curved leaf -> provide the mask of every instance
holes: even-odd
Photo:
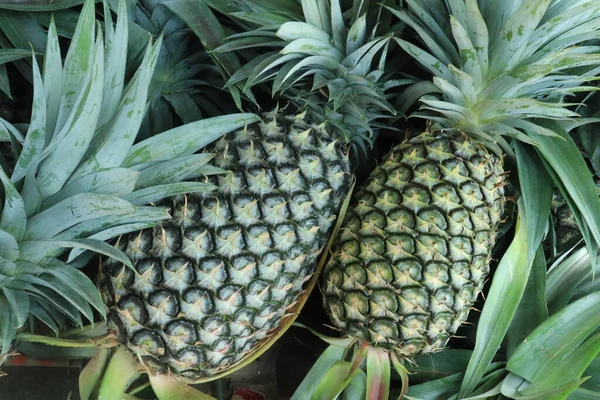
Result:
[[[130,203],[117,197],[109,195],[89,193],[81,193],[64,200],[34,216],[29,219],[25,233],[26,239],[49,239],[66,229],[88,219],[93,219],[110,215],[120,215],[129,214],[135,212],[135,207]]]
[[[199,391],[170,375],[164,374],[149,374],[150,383],[154,392],[159,400],[216,400],[215,398]]]
[[[153,161],[166,161],[184,155],[190,155],[227,133],[261,120],[257,115],[248,113],[241,113],[209,118],[181,126],[147,139],[133,146],[123,163],[124,168]]]

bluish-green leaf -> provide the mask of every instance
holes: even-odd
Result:
[[[15,237],[7,231],[0,229],[0,259],[11,261],[16,261],[19,255],[19,245]]]
[[[26,228],[27,220],[24,200],[2,168],[0,168],[0,180],[3,185],[5,198],[0,217],[0,228],[6,231],[19,240],[24,236]]]
[[[6,48],[7,49],[0,49],[0,65],[16,60],[26,58],[31,56],[31,50]]]
[[[490,70],[491,76],[497,76],[503,71],[509,70],[515,67],[520,60],[520,57],[529,39],[545,13],[552,0],[523,0],[521,6],[511,15],[502,28],[497,36],[492,36],[492,43],[490,47]]]
[[[2,289],[2,293],[10,306],[10,310],[13,316],[16,323],[14,327],[16,329],[20,329],[25,323],[29,314],[29,305],[30,303],[28,294],[26,292],[19,290],[14,290],[4,287]]]
[[[133,146],[122,165],[128,167],[153,161],[167,161],[176,157],[192,154],[227,133],[239,128],[244,127],[260,120],[256,114],[245,114],[241,113],[209,118],[181,126],[147,139]]]
[[[541,325],[537,327],[519,347],[508,362],[507,369],[531,382],[544,379],[557,363],[563,360],[587,339],[600,325],[600,314],[598,310],[600,306],[600,292],[596,292],[570,304],[557,313],[553,315]]]
[[[581,214],[596,244],[600,244],[600,203],[600,199],[593,181],[586,164],[573,139],[556,123],[546,125],[558,134],[560,138],[536,135],[537,149],[546,161],[550,165],[567,192],[567,196],[573,200],[573,204]]]
[[[136,138],[146,111],[146,107],[149,87],[154,69],[156,65],[161,47],[162,39],[161,36],[154,45],[149,42],[144,58],[140,67],[131,81],[126,88],[115,115],[97,135],[91,143],[85,159],[71,178],[72,180],[96,171],[107,168],[120,167],[129,152]]]
[[[125,0],[120,0],[117,13],[118,17],[116,27],[113,31],[112,19],[106,2],[104,12],[106,20],[105,25],[106,34],[105,35],[106,56],[105,63],[105,74],[102,103],[98,126],[102,127],[112,118],[121,100],[125,79],[127,53],[128,35],[129,31],[128,27],[127,8]]]
[[[53,237],[62,231],[83,221],[90,219],[111,215],[123,215],[135,212],[134,206],[130,203],[117,197],[109,195],[88,193],[81,193],[66,199],[30,218],[28,222],[25,237],[29,239],[48,239]]]
[[[86,84],[89,80],[87,77],[94,61],[94,53],[96,52],[95,39],[95,29],[94,0],[86,0],[84,7],[81,11],[76,30],[73,37],[65,60],[60,105],[57,123],[57,129],[61,130],[75,107],[78,98],[84,90]],[[97,92],[101,93],[100,88]]]
[[[44,58],[43,69],[44,90],[46,97],[46,143],[48,143],[55,132],[61,101],[61,94],[63,78],[62,60],[57,31],[54,22],[54,18],[52,18],[48,31],[48,36]]]
[[[539,246],[532,265],[532,269],[529,278],[524,294],[507,333],[505,345],[507,356],[510,357],[514,352],[518,345],[526,338],[529,333],[548,318],[548,308],[546,302],[546,259],[542,247]]]
[[[171,183],[178,183],[199,169],[215,156],[213,154],[201,153],[181,157],[168,161],[160,163],[156,165],[143,170],[140,174],[135,186],[136,191],[150,186],[156,186]]]
[[[46,116],[46,97],[42,80],[37,61],[32,55],[34,84],[33,87],[33,101],[30,122],[21,153],[16,163],[11,179],[15,183],[25,177],[27,169],[34,158],[40,156],[46,141],[46,127],[47,123]]]
[[[61,112],[68,109],[69,114],[63,121],[60,113],[57,124],[61,129],[53,138],[52,142],[54,145],[46,149],[49,154],[39,167],[37,178],[40,184],[40,192],[43,198],[47,198],[60,190],[77,167],[88,148],[94,134],[101,104],[104,66],[103,47],[101,36],[94,45],[94,57],[86,72],[81,90],[73,101],[67,100],[68,106],[63,106],[61,101]],[[65,70],[67,75],[75,73],[66,66]],[[71,68],[78,70],[79,66],[72,65]],[[71,90],[79,90],[78,87]],[[82,17],[81,21],[86,21]]]
[[[69,197],[82,193],[94,193],[112,195],[119,197],[126,195],[132,192],[140,175],[140,173],[131,169],[123,168],[110,168],[103,170],[97,171],[81,177],[67,184],[61,191],[46,199],[42,203],[42,209],[46,209],[64,200]]]

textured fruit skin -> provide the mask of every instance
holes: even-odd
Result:
[[[348,159],[340,144],[332,140],[323,127],[307,123],[302,116],[283,116],[273,113],[263,116],[263,121],[228,135],[205,151],[217,154],[212,165],[227,170],[225,174],[210,177],[219,187],[216,192],[175,197],[168,201],[174,219],[154,228],[119,238],[118,246],[131,258],[137,273],[113,259],[104,260],[99,279],[103,299],[110,309],[108,321],[118,332],[123,343],[148,366],[159,371],[168,371],[190,379],[213,375],[238,362],[267,338],[298,299],[304,284],[313,274],[318,254],[326,243],[341,204],[349,189],[351,177]]]
[[[451,136],[426,132],[396,146],[380,166],[373,171],[367,184],[355,197],[355,204],[348,212],[331,258],[323,273],[324,305],[331,319],[338,328],[356,338],[406,357],[429,353],[441,349],[465,320],[488,275],[491,253],[504,205],[502,161],[464,135],[456,134]]]

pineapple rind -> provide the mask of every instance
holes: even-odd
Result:
[[[314,271],[317,256],[326,242],[341,203],[349,189],[351,177],[348,159],[340,145],[335,143],[323,126],[311,124],[301,118],[272,114],[263,116],[264,121],[229,134],[206,150],[216,154],[213,165],[226,170],[225,174],[211,177],[218,189],[213,193],[181,195],[160,204],[172,210],[173,219],[154,228],[120,238],[117,246],[132,259],[136,273],[114,259],[104,260],[99,280],[104,299],[110,309],[108,320],[119,332],[122,340],[146,365],[159,371],[169,371],[191,379],[213,375],[235,364],[269,337],[289,308],[300,296],[304,282]]]
[[[466,319],[470,308],[481,291],[489,269],[489,262],[504,204],[502,160],[463,134],[449,134],[426,132],[396,146],[385,160],[373,173],[367,185],[355,197],[356,207],[349,210],[331,259],[324,271],[323,282],[325,307],[335,325],[352,336],[407,357],[412,357],[441,349]]]

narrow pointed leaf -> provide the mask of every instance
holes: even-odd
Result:
[[[42,209],[46,209],[74,195],[84,193],[93,193],[111,195],[121,197],[132,192],[141,173],[130,169],[124,168],[111,168],[109,169],[93,172],[69,183],[59,192],[52,196],[46,199],[42,203]]]
[[[87,150],[94,133],[100,110],[100,104],[102,96],[102,89],[104,65],[103,48],[101,39],[99,39],[94,47],[94,58],[84,79],[84,87],[74,102],[69,108],[70,113],[61,124],[60,115],[58,124],[63,126],[54,138],[55,146],[40,166],[37,178],[40,183],[40,191],[43,198],[48,197],[59,191],[76,168]],[[81,18],[80,22],[85,19]]]
[[[135,185],[136,190],[142,189],[147,187],[180,182],[203,166],[215,156],[211,154],[202,153],[189,156],[185,156],[150,167],[142,171]]]
[[[177,379],[173,376],[166,374],[149,374],[150,383],[154,392],[159,400],[216,400],[215,398],[200,391],[188,385],[182,381]]]
[[[48,31],[48,37],[46,45],[43,68],[43,76],[44,90],[46,97],[46,143],[49,142],[55,131],[60,108],[62,84],[63,80],[62,59],[54,18],[52,18]]]
[[[94,357],[90,360],[82,371],[79,376],[79,394],[81,400],[88,400],[99,383],[108,360],[110,350],[103,348],[98,348]]]
[[[25,234],[27,221],[24,200],[2,168],[0,168],[0,181],[3,183],[5,199],[0,216],[0,228],[6,231],[16,238],[17,240],[22,239]]]
[[[473,392],[488,367],[501,344],[511,321],[518,306],[527,283],[530,267],[527,262],[528,253],[527,234],[529,220],[525,214],[520,212],[518,217],[516,233],[513,240],[499,263],[491,286],[478,323],[475,349],[470,361],[458,397],[466,397]]]
[[[596,292],[569,305],[559,312],[553,315],[544,323],[535,329],[517,349],[509,361],[507,367],[512,372],[519,375],[531,382],[544,378],[552,367],[576,348],[595,330],[600,326],[600,315],[597,311],[600,306],[600,292]],[[532,359],[529,354],[537,354],[536,358]]]
[[[121,399],[126,392],[129,386],[137,379],[141,376],[140,367],[125,347],[119,346],[111,357],[106,370],[102,378],[99,389],[98,400],[106,400]]]
[[[172,129],[168,131],[145,140],[137,144],[132,147],[122,166],[128,167],[153,161],[167,161],[176,157],[192,154],[225,134],[230,132],[236,129],[244,127],[260,120],[258,116],[254,114],[240,114],[232,114],[225,116],[209,118]]]
[[[92,218],[96,218],[107,215],[122,215],[132,213],[136,210],[131,203],[114,196],[109,195],[86,193],[81,193],[64,200],[29,219],[25,235],[29,239],[47,239],[53,237],[62,231],[78,223]]]
[[[368,349],[367,362],[367,398],[374,400],[387,400],[389,396],[390,378],[390,364],[389,353],[371,347]]]
[[[110,35],[108,34],[113,31],[112,18],[106,18],[106,31],[105,44],[106,48],[105,75],[103,93],[100,116],[98,123],[99,128],[104,126],[113,116],[118,106],[122,95],[125,78],[128,37],[129,31],[128,27],[127,8],[125,0],[120,0],[117,13],[118,17],[114,34]],[[105,16],[110,17],[110,11],[105,2]]]
[[[71,180],[75,179],[92,172],[107,168],[118,167],[122,164],[133,144],[140,128],[145,113],[149,87],[161,46],[162,41],[160,37],[154,45],[149,43],[142,63],[132,80],[128,85],[114,116],[92,142],[86,158],[78,168]]]
[[[84,7],[81,11],[76,30],[73,36],[65,61],[61,95],[60,107],[57,122],[57,129],[61,130],[69,117],[85,84],[87,75],[92,68],[94,57],[95,47],[95,41],[94,0],[86,0]]]

